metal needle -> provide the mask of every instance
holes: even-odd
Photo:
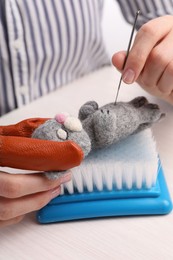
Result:
[[[140,10],[139,9],[136,13],[135,18],[133,25],[132,31],[131,33],[129,42],[126,55],[123,65],[122,70],[124,70],[127,60],[130,50],[132,41],[135,28],[138,16],[140,14]],[[117,100],[121,84],[122,80],[122,74],[119,82],[116,96],[114,105],[116,105]]]

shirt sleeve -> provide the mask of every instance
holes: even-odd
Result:
[[[0,3],[0,116],[16,108],[16,102],[15,97],[13,80],[12,75],[11,64],[9,51],[8,40],[8,35],[6,19],[5,10],[5,0],[1,0]]]
[[[137,24],[136,28],[139,29],[142,25],[150,20],[155,18],[161,16],[168,14],[172,15],[173,13],[173,0],[166,0],[168,1],[160,0],[156,0],[158,1],[152,0],[142,0],[144,1],[138,0],[117,0],[121,9],[122,13],[124,17],[128,23],[133,24],[135,15],[138,10],[140,9],[141,13],[139,17],[138,16]]]

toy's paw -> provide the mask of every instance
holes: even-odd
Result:
[[[53,172],[46,172],[44,173],[47,178],[51,180],[55,180],[61,177],[65,174],[66,171],[60,171],[62,172],[55,171],[51,171]]]
[[[159,106],[157,104],[149,103],[145,105],[145,107],[152,110],[152,109],[156,109],[159,110]]]
[[[141,116],[144,120],[145,129],[148,124],[149,127],[151,123],[159,121],[159,120],[165,116],[165,114],[161,112],[158,105],[157,104],[149,103],[147,99],[145,97],[141,96],[136,98],[129,102],[136,108],[140,110],[137,111],[140,111],[141,115]]]
[[[136,133],[144,130],[150,127],[155,123],[160,121],[161,119],[165,117],[165,113],[162,113],[160,110],[158,105],[157,104],[147,103],[140,107],[139,109],[140,115],[141,113],[140,120],[141,118],[141,123],[138,128],[134,133]]]
[[[138,97],[134,99],[131,101],[130,100],[131,105],[132,103],[134,107],[138,108],[148,104],[148,101],[145,97],[141,96],[139,97]]]
[[[98,111],[98,106],[97,102],[93,101],[90,101],[86,103],[80,108],[79,113],[79,115],[78,116],[81,121],[86,119],[89,115],[93,114],[97,109]]]
[[[162,113],[160,110],[158,105],[156,104],[149,103],[145,105],[142,110],[145,110],[141,112],[144,112],[144,117],[145,115],[148,121],[148,123],[154,123],[165,117],[165,113]]]

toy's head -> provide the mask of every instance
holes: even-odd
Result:
[[[47,120],[44,124],[40,125],[34,132],[32,136],[33,138],[51,140],[58,141],[62,141],[71,140],[78,144],[82,149],[84,153],[84,156],[87,156],[91,149],[91,144],[90,139],[88,135],[83,128],[82,124],[78,118],[73,117],[66,113],[61,113],[56,115],[54,119]]]

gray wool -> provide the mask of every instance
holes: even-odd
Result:
[[[57,134],[57,132],[60,128],[66,131],[67,133],[67,139],[65,140],[70,140],[75,142],[76,143],[82,148],[84,155],[85,156],[87,156],[91,149],[91,144],[90,139],[88,135],[85,130],[82,129],[81,131],[77,132],[68,130],[68,129],[63,126],[54,119],[49,119],[51,120],[47,120],[44,124],[41,125],[33,132],[32,137],[33,138],[41,139],[59,141],[59,142],[66,141],[61,139],[60,139]]]
[[[116,105],[112,103],[107,104],[99,108],[95,101],[89,102],[83,105],[79,111],[79,119],[81,120],[83,127],[88,134],[91,140],[92,149],[101,148],[108,146],[121,140],[131,135],[139,132],[145,129],[151,127],[155,123],[161,119],[164,115],[159,109],[158,105],[149,103],[145,97],[138,97],[129,102],[117,102]],[[91,110],[88,106],[92,106]],[[88,116],[86,115],[89,110]],[[90,112],[93,110],[93,113]]]
[[[66,131],[67,133],[67,140],[71,140],[78,144],[82,149],[85,157],[86,156],[87,156],[91,149],[91,144],[90,139],[87,133],[83,129],[79,132],[71,131],[67,129],[59,123],[54,119],[49,119],[51,120],[47,120],[44,124],[40,125],[37,129],[36,128],[32,135],[32,138],[50,140],[57,141],[61,142],[66,140],[64,140],[60,139],[57,134],[57,132],[60,128]],[[56,172],[52,172],[54,171],[50,172],[45,172],[46,177],[50,179],[56,179],[61,177],[66,171]]]
[[[80,108],[79,113],[79,119],[81,120],[83,128],[82,130],[77,132],[68,130],[54,119],[50,119],[36,129],[31,137],[42,139],[60,141],[65,141],[60,139],[57,135],[57,130],[61,128],[67,132],[67,140],[71,140],[77,143],[81,147],[86,157],[91,150],[105,147],[117,142],[131,135],[139,132],[147,128],[151,127],[154,123],[158,122],[161,118],[165,116],[159,109],[158,105],[149,103],[145,97],[138,97],[129,102],[117,102],[116,104],[112,103],[107,104],[99,108],[98,104],[94,101],[90,101],[86,103]],[[54,179],[61,176],[64,172],[47,172],[46,175],[49,179]]]

